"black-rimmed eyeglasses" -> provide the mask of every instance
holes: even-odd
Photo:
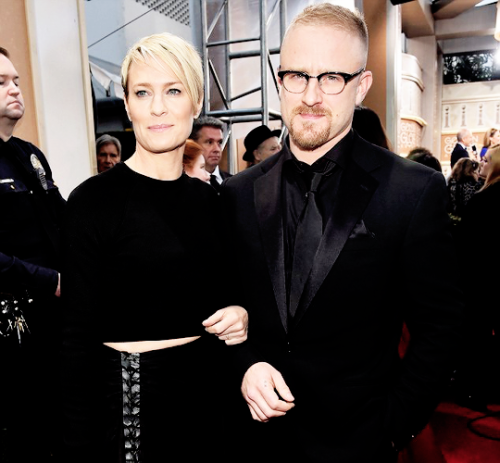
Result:
[[[278,75],[282,82],[283,86],[288,92],[296,94],[303,93],[306,89],[310,78],[314,78],[318,80],[321,91],[326,94],[331,95],[340,94],[344,89],[347,83],[366,70],[363,68],[351,74],[342,72],[328,72],[322,73],[317,76],[311,76],[304,72],[289,70],[279,71]]]

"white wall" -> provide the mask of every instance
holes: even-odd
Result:
[[[82,0],[26,0],[31,52],[40,134],[40,147],[47,157],[53,171],[55,181],[59,185],[62,195],[66,197],[82,181],[92,175],[93,144],[93,118],[91,106],[88,65],[85,53],[82,53],[85,37],[81,35],[82,13]]]
[[[427,125],[423,130],[422,139],[422,145],[431,150],[435,155],[439,155],[441,126],[440,121],[441,107],[440,103],[442,75],[438,62],[437,55],[437,44],[434,36],[427,36],[410,39],[407,42],[407,51],[418,59],[422,69],[422,76],[424,87],[421,117],[426,121]]]
[[[485,130],[491,127],[500,126],[500,80],[447,85],[443,86],[442,102],[443,110],[447,112],[447,117],[443,119],[442,131],[445,132],[457,133],[460,128],[466,127],[475,132],[487,131]]]

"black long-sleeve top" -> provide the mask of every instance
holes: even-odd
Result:
[[[64,236],[65,269],[62,279],[62,291],[67,313],[66,338],[71,341],[80,335],[85,338],[95,337],[99,342],[125,342],[172,339],[198,335],[204,332],[202,321],[222,306],[213,295],[220,273],[204,250],[208,242],[217,248],[219,241],[217,196],[210,186],[184,175],[173,181],[163,181],[144,176],[133,171],[124,164],[119,164],[109,171],[88,180],[73,191],[68,200],[68,210]]]

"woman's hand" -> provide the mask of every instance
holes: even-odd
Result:
[[[207,332],[214,334],[221,340],[225,341],[226,345],[234,345],[242,343],[247,339],[248,321],[248,315],[246,310],[240,306],[229,306],[219,310],[203,322],[204,325]]]

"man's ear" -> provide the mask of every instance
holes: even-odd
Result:
[[[364,71],[361,76],[360,81],[357,88],[356,99],[356,104],[357,106],[361,105],[367,94],[373,82],[373,77],[371,71]]]
[[[253,153],[254,159],[257,161],[261,161],[261,156],[259,151],[258,150],[254,150]]]
[[[276,72],[276,81],[278,85],[278,96],[280,99],[282,87],[282,82],[281,80],[277,74],[281,69],[281,65],[279,65]]]

